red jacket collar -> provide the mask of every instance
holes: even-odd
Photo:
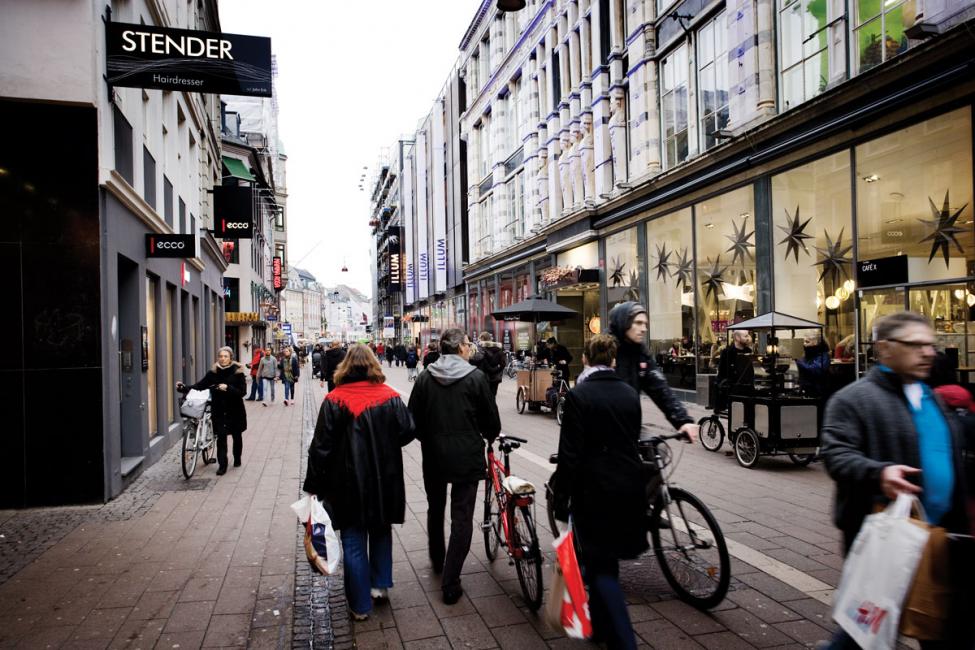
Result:
[[[326,395],[326,400],[334,402],[350,411],[355,418],[369,408],[383,404],[391,399],[399,397],[399,393],[385,384],[376,384],[366,381],[361,381],[341,385]]]

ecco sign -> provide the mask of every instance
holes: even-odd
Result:
[[[147,233],[146,237],[146,258],[191,258],[196,257],[195,237],[190,234],[167,234]]]
[[[229,186],[215,186],[213,190],[214,200],[214,236],[226,239],[252,239],[253,223],[253,193],[249,187]]]
[[[271,46],[268,38],[167,28],[144,25],[108,22],[106,26],[107,82],[119,86],[223,94],[271,97]]]

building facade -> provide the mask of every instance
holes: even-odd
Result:
[[[580,314],[534,334],[557,335],[579,361],[584,340],[604,329],[609,308],[626,299],[644,301],[652,315],[648,342],[673,386],[703,401],[728,324],[772,309],[822,323],[830,348],[852,340],[849,364],[835,370],[853,377],[866,368],[870,326],[876,317],[904,307],[922,311],[935,322],[940,344],[967,367],[975,360],[975,240],[972,228],[972,49],[966,45],[975,10],[972,0],[868,3],[837,0],[531,0],[522,12],[503,13],[484,0],[463,37],[456,72],[460,107],[458,147],[466,156],[463,187],[467,236],[461,257],[466,294],[464,319],[470,331],[489,330],[513,349],[525,349],[534,336],[527,324],[494,322],[491,312],[533,294],[544,294]],[[406,267],[422,263],[422,256],[407,249]]]
[[[227,263],[211,234],[213,210],[209,189],[221,182],[218,98],[202,94],[110,87],[105,83],[105,20],[215,31],[221,30],[215,2],[186,3],[151,0],[118,0],[108,3],[79,2],[56,7],[34,2],[6,2],[0,30],[0,119],[11,127],[0,157],[0,199],[11,221],[0,242],[4,263],[17,298],[3,334],[15,352],[4,367],[4,409],[10,419],[0,439],[0,507],[106,501],[115,496],[145,468],[157,461],[182,434],[175,382],[195,382],[209,366],[223,340],[223,273]],[[193,234],[196,254],[188,259],[161,259],[148,257],[147,234]],[[37,56],[36,37],[41,33],[58,45]],[[52,417],[52,399],[70,419]]]
[[[330,341],[334,340],[346,343],[367,342],[370,338],[371,316],[374,312],[372,300],[357,290],[346,285],[324,288],[323,319],[325,326],[324,338]]]
[[[322,321],[324,312],[325,289],[310,272],[293,266],[289,271],[287,287],[281,295],[281,311],[283,321],[290,325],[296,342],[315,344],[323,335],[324,329]]]

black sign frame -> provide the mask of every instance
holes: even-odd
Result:
[[[219,238],[240,239],[253,239],[254,207],[253,191],[251,187],[243,186],[221,186],[213,186],[214,210],[214,236]]]
[[[187,259],[196,257],[196,237],[191,234],[171,234],[145,233],[146,258],[178,258]]]
[[[272,286],[275,291],[279,292],[285,289],[283,281],[283,259],[279,256],[272,256]]]
[[[885,286],[899,286],[908,284],[908,258],[905,254],[895,256],[870,260],[859,260],[856,264],[856,284],[858,289],[864,289]]]
[[[271,38],[181,29],[107,21],[106,26],[106,81],[111,86],[263,97],[272,97]]]

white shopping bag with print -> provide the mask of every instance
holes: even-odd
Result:
[[[313,569],[324,575],[331,575],[337,572],[341,558],[341,543],[332,525],[330,517],[321,502],[314,495],[307,495],[290,506],[305,527],[305,533],[304,544],[307,558]]]
[[[846,559],[839,587],[835,596],[833,618],[863,650],[886,650],[895,648],[901,611],[929,536],[928,530],[911,522],[911,514],[922,512],[917,497],[901,494],[884,511],[867,516]]]

